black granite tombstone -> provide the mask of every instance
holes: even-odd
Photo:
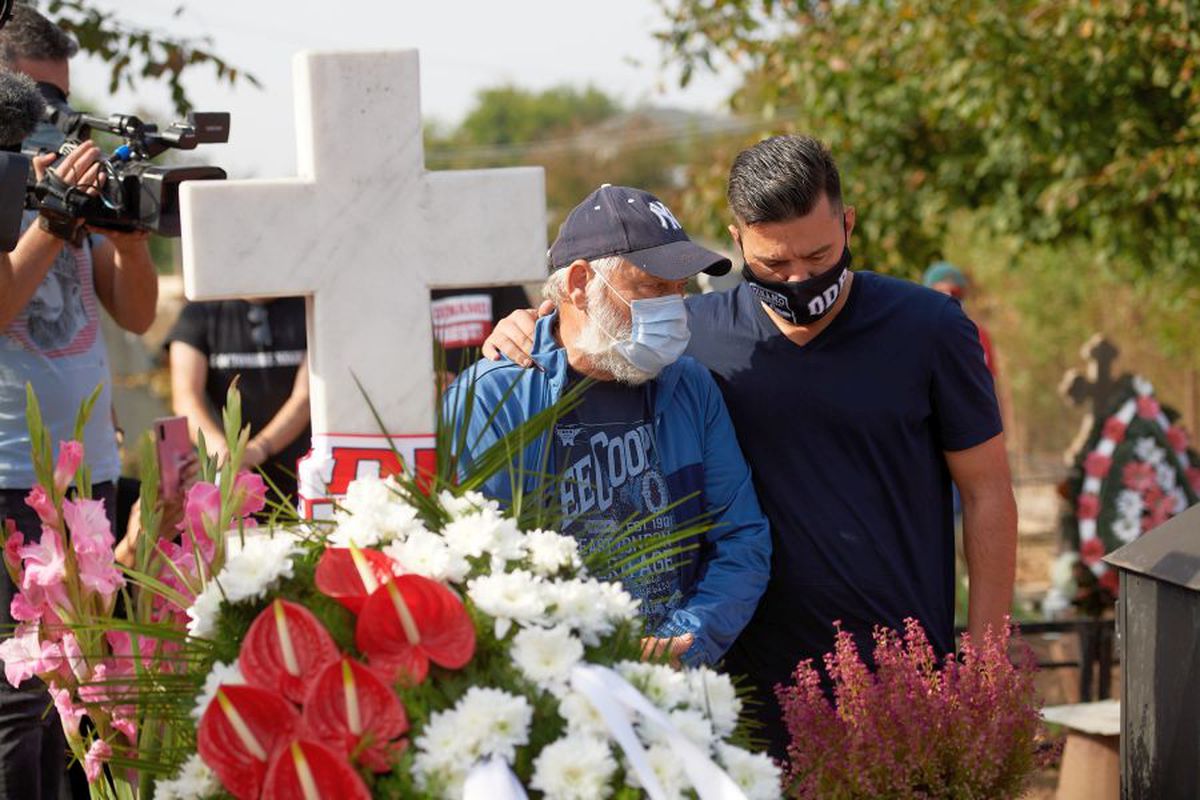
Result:
[[[1122,800],[1193,800],[1200,796],[1200,506],[1195,506],[1105,557],[1107,562],[1121,571],[1118,627],[1122,650],[1121,746]]]

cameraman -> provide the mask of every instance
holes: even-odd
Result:
[[[103,390],[83,434],[86,455],[92,474],[94,496],[103,500],[112,521],[119,462],[111,414],[111,378],[105,345],[98,325],[101,305],[121,328],[136,334],[144,333],[154,321],[157,299],[157,279],[144,232],[91,234],[79,223],[66,229],[34,211],[26,211],[20,239],[7,264],[0,264],[0,519],[12,517],[28,542],[40,540],[41,525],[24,501],[34,483],[25,413],[25,383],[33,385],[54,444],[71,439],[75,417],[81,402],[100,384]],[[59,720],[43,684],[34,678],[17,689],[0,680],[0,797],[57,800],[65,769],[65,740]],[[69,60],[78,47],[66,33],[26,4],[17,4],[10,21],[0,31],[0,67],[21,72],[38,82],[44,96],[65,99],[69,93]],[[99,149],[85,141],[52,169],[63,184],[94,192],[103,184]],[[0,625],[11,631],[10,602],[16,590],[6,572],[0,569]],[[26,147],[57,147],[53,129],[45,125],[24,143]],[[48,153],[33,160],[38,180],[43,180],[57,157]]]

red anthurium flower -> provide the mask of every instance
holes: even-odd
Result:
[[[352,544],[350,548],[328,548],[321,557],[315,573],[315,584],[322,593],[336,600],[353,613],[359,614],[369,595],[393,577],[393,559],[378,551],[358,548]]]
[[[408,730],[409,724],[404,709],[393,691],[371,669],[344,656],[341,661],[325,667],[312,685],[305,701],[303,719],[310,736],[333,746],[335,742],[344,742],[344,752],[376,772],[386,772],[392,768],[391,755],[404,744],[392,741]]]
[[[397,576],[373,592],[360,613],[356,629],[356,642],[360,650],[367,654],[372,666],[379,669],[392,680],[401,679],[412,685],[422,682],[427,674],[429,661],[450,669],[459,669],[471,660],[475,647],[475,630],[466,608],[456,595],[440,583],[418,575]]]
[[[261,800],[372,800],[368,788],[343,755],[315,741],[301,739],[291,741],[276,752],[267,775]]]
[[[201,719],[198,734],[198,752],[208,766],[213,769],[225,788],[239,800],[258,800],[267,773],[271,756],[280,745],[294,738],[300,725],[300,715],[282,695],[266,689],[244,685],[222,685]]]
[[[249,684],[276,691],[296,704],[303,701],[310,685],[322,668],[338,659],[338,649],[320,621],[304,607],[288,601],[277,599],[264,610],[252,624],[243,642],[239,657],[240,667]]]

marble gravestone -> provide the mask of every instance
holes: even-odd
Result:
[[[302,53],[294,58],[298,177],[185,183],[180,190],[185,294],[194,300],[306,295],[313,448],[299,468],[302,517],[327,517],[332,501],[354,477],[431,465],[436,404],[429,289],[531,282],[545,278],[546,220],[543,170],[536,168],[427,172],[424,163],[417,51]],[[384,421],[386,437],[355,381],[356,377]],[[389,437],[407,463],[396,463]]]

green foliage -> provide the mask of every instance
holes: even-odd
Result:
[[[165,81],[170,90],[176,113],[186,114],[192,107],[182,80],[187,70],[202,66],[212,67],[217,78],[233,87],[241,81],[260,88],[257,78],[233,65],[212,50],[212,41],[206,37],[177,37],[125,22],[128,12],[100,9],[90,0],[47,0],[44,11],[51,19],[77,39],[81,51],[103,60],[110,68],[109,91],[114,92],[122,86],[135,90],[144,81]],[[183,13],[185,6],[179,5],[174,12],[176,18]]]
[[[538,92],[505,85],[483,90],[461,125],[449,131],[434,126],[426,131],[428,162],[434,168],[475,168],[521,165],[543,166],[546,171],[546,191],[549,214],[548,237],[553,239],[561,222],[570,209],[603,182],[641,187],[657,195],[674,208],[682,201],[683,192],[678,170],[692,159],[693,147],[702,132],[684,116],[653,109],[624,110],[618,100],[592,87],[578,89],[564,85]]]
[[[1008,439],[1021,452],[1061,453],[1075,436],[1081,410],[1071,411],[1055,389],[1068,369],[1083,366],[1079,348],[1095,333],[1102,333],[1122,350],[1115,369],[1134,371],[1150,380],[1168,402],[1183,403],[1189,395],[1190,374],[1200,368],[1200,327],[1195,326],[1195,309],[1200,302],[1200,285],[1179,287],[1153,281],[1131,282],[1126,276],[1133,267],[1095,266],[1092,247],[1080,241],[1051,245],[1032,245],[991,232],[975,211],[950,215],[943,253],[953,262],[968,268],[972,284],[966,311],[986,326],[996,348],[1002,388],[1013,409]]]
[[[518,145],[544,140],[576,131],[615,115],[620,109],[617,101],[591,85],[581,89],[563,85],[537,92],[510,85],[504,85],[478,91],[474,107],[458,128],[453,138],[458,145]]]
[[[760,117],[771,132],[805,132],[829,143],[843,170],[845,196],[859,207],[859,251],[872,266],[912,275],[940,253],[950,211],[971,209],[989,230],[1028,243],[1086,242],[1096,261],[1112,264],[1126,276],[1194,286],[1200,278],[1200,150],[1195,132],[1200,121],[1200,84],[1194,78],[1200,46],[1195,4],[1184,0],[1096,2],[1092,0],[872,0],[854,3],[748,0],[661,0],[670,22],[660,37],[687,79],[695,71],[729,59],[746,77],[733,103],[741,113]]]

